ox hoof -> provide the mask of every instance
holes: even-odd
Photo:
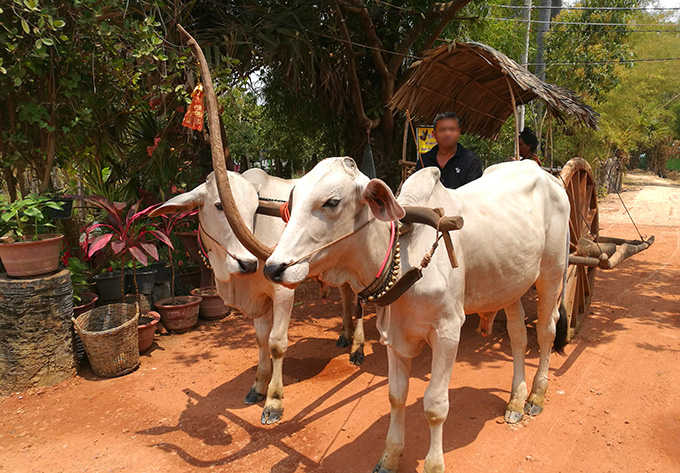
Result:
[[[283,409],[278,409],[267,407],[265,407],[262,414],[261,421],[262,425],[270,425],[278,422],[281,420],[283,413]]]
[[[350,346],[350,340],[343,335],[340,335],[336,343],[336,346],[341,348],[345,348],[349,346]]]
[[[258,403],[265,399],[265,395],[263,394],[258,393],[254,388],[251,388],[247,394],[244,399],[244,403],[247,405],[253,405]]]
[[[364,360],[363,346],[358,348],[355,352],[350,354],[350,363],[354,365],[358,366],[362,364]]]
[[[543,407],[533,403],[534,402],[527,402],[524,408],[525,414],[531,415],[532,416],[536,416],[542,413],[543,411]]]
[[[521,412],[506,410],[504,418],[505,422],[509,424],[514,424],[518,423],[522,420],[523,416],[523,413]]]
[[[397,473],[396,470],[390,470],[383,467],[382,466],[382,461],[380,461],[373,470],[372,473]]]

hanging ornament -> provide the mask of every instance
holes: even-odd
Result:
[[[199,82],[191,94],[192,100],[183,119],[182,125],[191,129],[199,131],[202,131],[204,119],[204,112],[203,89],[202,84]]]

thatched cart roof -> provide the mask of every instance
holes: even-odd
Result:
[[[514,113],[510,89],[511,85],[517,105],[525,104],[536,98],[543,100],[549,113],[559,121],[564,121],[566,115],[574,117],[581,123],[596,129],[599,115],[590,107],[581,101],[575,92],[565,88],[546,83],[508,57],[488,46],[478,43],[452,43],[443,45],[428,52],[426,57],[412,65],[413,73],[409,80],[396,92],[390,104],[391,109],[408,110],[412,117],[432,121],[437,114],[447,111],[454,111],[459,115],[464,132],[490,138],[496,138],[506,120]]]

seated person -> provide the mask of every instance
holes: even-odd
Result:
[[[482,163],[475,153],[465,148],[458,143],[461,133],[460,123],[456,114],[452,112],[447,112],[438,115],[435,119],[433,125],[434,130],[433,134],[437,144],[429,152],[422,154],[416,165],[416,171],[424,167],[437,166],[441,172],[440,180],[445,187],[455,189],[482,176]]]
[[[536,136],[531,129],[527,128],[523,128],[525,129],[520,133],[519,138],[519,149],[521,160],[529,159],[534,161],[541,166],[542,164],[537,154],[538,140]]]

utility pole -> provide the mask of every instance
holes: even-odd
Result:
[[[531,18],[532,0],[524,0],[523,19],[525,26],[525,30],[524,47],[520,59],[520,64],[526,68],[528,64],[529,46],[531,27]],[[519,125],[519,130],[524,129],[525,113],[525,109],[524,105],[518,105]]]
[[[540,0],[539,21],[537,28],[537,32],[536,45],[537,49],[536,53],[535,68],[535,75],[539,77],[540,79],[545,80],[545,61],[544,57],[545,45],[545,35],[549,28],[549,23],[551,20],[551,16],[553,0]]]

